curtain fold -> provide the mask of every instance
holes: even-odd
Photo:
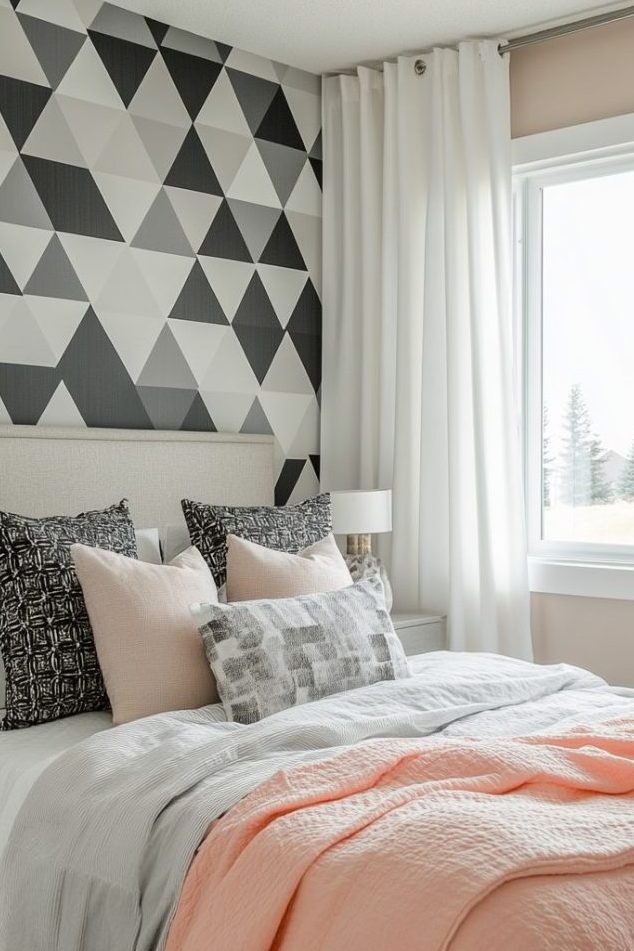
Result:
[[[461,43],[459,50],[437,50],[423,57],[426,72],[417,74],[412,56],[385,65],[382,72],[361,67],[355,76],[329,77],[323,81],[324,168],[324,367],[322,391],[322,481],[324,488],[393,488],[393,532],[380,540],[380,553],[389,563],[397,608],[446,612],[451,648],[496,651],[530,658],[531,648],[519,433],[513,374],[510,113],[507,58],[499,57],[495,41]]]

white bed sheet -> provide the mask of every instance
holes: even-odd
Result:
[[[0,855],[4,849],[14,820],[32,785],[48,764],[59,755],[70,747],[96,733],[112,727],[112,720],[109,712],[82,714],[31,728],[0,733]]]

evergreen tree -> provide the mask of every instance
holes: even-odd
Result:
[[[573,506],[589,505],[592,497],[592,460],[591,449],[592,439],[588,411],[579,385],[575,384],[571,389],[567,403],[563,425],[564,433],[563,441],[561,474],[561,501]]]
[[[594,435],[590,442],[590,463],[591,485],[591,504],[604,504],[610,502],[612,497],[611,489],[605,478],[604,466],[605,464],[605,451],[598,436]]]
[[[542,438],[543,442],[542,453],[542,467],[543,505],[546,509],[551,503],[551,484],[554,458],[551,453],[550,446],[549,423],[549,414],[547,406],[544,404],[543,413]]]
[[[634,501],[634,444],[633,444],[628,455],[625,467],[619,481],[619,493],[620,497],[628,501]]]

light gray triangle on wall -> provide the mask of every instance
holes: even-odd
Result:
[[[24,293],[46,297],[52,297],[70,300],[88,301],[88,298],[56,234],[55,233],[24,289]]]
[[[162,57],[156,56],[147,71],[139,87],[129,105],[129,113],[133,116],[137,116],[177,126],[188,130],[191,124],[191,119]]]
[[[33,49],[30,44],[18,19],[13,10],[0,8],[0,63],[2,67],[2,74],[12,78],[44,86],[50,85]]]
[[[254,261],[258,260],[267,243],[282,212],[280,209],[229,198],[228,202],[241,233]]]
[[[25,168],[21,158],[18,158],[14,164],[0,187],[0,221],[53,231],[53,226],[41,200]]]
[[[256,144],[282,205],[287,201],[296,184],[301,171],[307,160],[305,153],[290,147],[256,138]]]
[[[187,134],[186,129],[179,126],[140,116],[132,116],[132,120],[152,164],[162,181],[164,180],[170,170]]]
[[[176,27],[170,26],[162,42],[162,46],[215,62],[222,63],[223,61],[214,42],[207,38]]]
[[[26,141],[22,149],[22,153],[76,166],[83,167],[87,165],[54,94],[49,100]]]
[[[219,182],[224,192],[227,193],[233,182],[252,143],[251,137],[214,127],[207,126],[197,122],[195,127],[206,153],[210,160]]]
[[[171,387],[183,389],[196,389],[198,384],[169,326],[165,325],[157,341],[137,382],[137,386],[164,387]]]
[[[246,434],[253,434],[272,435],[273,431],[257,397],[256,397],[242,426],[240,432]]]
[[[193,257],[193,252],[180,223],[165,191],[161,189],[131,244],[132,247],[144,248],[150,250]]]
[[[52,87],[56,88],[68,69],[86,40],[86,34],[71,30],[35,17],[27,16],[18,11],[18,17],[33,49]]]
[[[142,16],[106,2],[102,6],[91,24],[91,29],[104,34],[156,49],[156,43],[149,29],[145,20]]]

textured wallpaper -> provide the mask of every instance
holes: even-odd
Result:
[[[0,0],[0,423],[270,433],[277,439],[277,503],[310,495],[318,488],[321,357],[321,186],[320,90],[318,77],[167,26],[96,0]]]

